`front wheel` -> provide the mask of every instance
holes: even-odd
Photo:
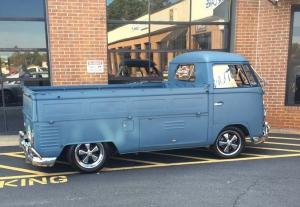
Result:
[[[223,158],[232,158],[236,157],[241,154],[245,145],[245,136],[243,132],[238,128],[234,127],[230,127],[221,131],[212,147],[216,155]]]
[[[82,172],[89,173],[98,172],[103,168],[107,158],[108,151],[106,146],[102,143],[88,143],[84,144],[80,144],[71,146],[69,150],[68,157],[69,161],[74,168],[81,171]]]

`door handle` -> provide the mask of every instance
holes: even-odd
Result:
[[[221,106],[225,103],[222,101],[218,101],[220,102],[216,102],[215,101],[214,106]]]

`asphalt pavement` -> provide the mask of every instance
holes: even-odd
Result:
[[[137,206],[170,206],[174,207],[191,206],[239,206],[252,207],[261,206],[296,207],[300,205],[300,135],[291,135],[273,134],[266,144],[254,145],[248,143],[245,151],[239,158],[226,160],[216,158],[213,154],[202,148],[155,152],[113,157],[102,172],[94,174],[80,174],[72,169],[68,164],[62,161],[52,168],[41,168],[33,167],[24,163],[24,156],[17,147],[0,147],[0,193],[1,207],[12,206],[103,206],[122,206],[126,207]]]

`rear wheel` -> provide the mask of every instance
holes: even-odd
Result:
[[[243,132],[238,128],[234,127],[228,127],[221,131],[216,140],[212,148],[217,156],[224,158],[232,158],[236,157],[241,154],[244,148],[245,144],[245,136]]]
[[[89,173],[97,172],[101,170],[104,166],[105,163],[107,159],[108,151],[107,146],[103,143],[87,143],[85,144],[80,144],[71,146],[68,153],[68,157],[69,161],[73,167],[82,172]]]

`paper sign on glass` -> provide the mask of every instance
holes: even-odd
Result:
[[[88,60],[87,63],[87,72],[90,73],[104,73],[104,65],[103,60]]]

